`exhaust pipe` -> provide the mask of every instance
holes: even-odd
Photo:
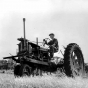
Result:
[[[25,18],[23,18],[23,24],[24,36],[24,50],[26,46],[26,44],[25,37],[26,39],[25,34]]]
[[[38,46],[38,36],[36,39],[36,43]]]

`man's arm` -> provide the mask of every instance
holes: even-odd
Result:
[[[57,48],[59,50],[58,40],[56,39],[55,38],[54,44],[52,46]]]

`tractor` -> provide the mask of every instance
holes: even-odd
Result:
[[[84,72],[84,59],[80,46],[75,43],[71,43],[66,46],[63,54],[63,60],[61,59],[58,63],[58,59],[60,58],[55,58],[53,59],[57,59],[57,63],[56,63],[52,61],[51,62],[50,53],[50,46],[47,48],[44,47],[39,45],[38,38],[36,39],[36,43],[32,42],[25,38],[25,18],[23,18],[24,30],[24,38],[21,38],[23,37],[17,39],[19,42],[18,46],[18,50],[17,54],[13,56],[14,55],[6,57],[2,58],[4,59],[12,59],[17,63],[15,67],[14,68],[14,75],[17,76],[29,76],[34,75],[32,76],[37,75],[44,75],[41,73],[45,72],[49,72],[52,73],[57,72],[57,71],[59,67],[63,67],[65,73],[68,77],[83,76]],[[49,39],[45,38],[46,41]],[[44,46],[44,43],[43,44]]]

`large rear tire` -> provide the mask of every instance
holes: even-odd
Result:
[[[65,50],[64,57],[64,66],[65,74],[70,77],[72,77],[81,76],[81,78],[84,74],[84,60],[82,52],[80,48],[77,44],[73,43],[69,44]]]

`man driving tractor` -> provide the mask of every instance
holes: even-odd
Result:
[[[42,41],[46,42],[44,43],[50,46],[50,55],[51,59],[52,59],[55,52],[58,52],[59,47],[58,44],[58,40],[55,38],[53,37],[56,36],[52,33],[50,34],[49,35],[51,39],[47,44],[47,41],[45,39]]]

